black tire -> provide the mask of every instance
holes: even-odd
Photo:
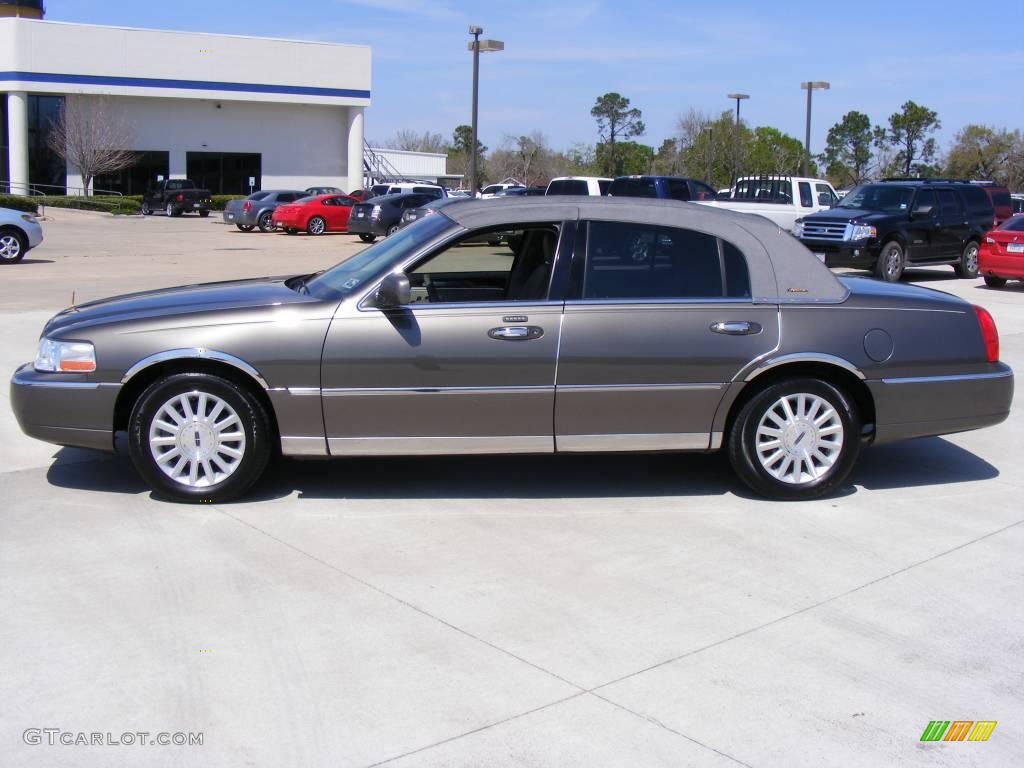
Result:
[[[148,203],[142,202],[140,207],[140,211],[143,216],[148,216],[152,214],[152,210]]]
[[[165,214],[168,218],[180,216],[182,211],[176,209],[171,203],[167,203],[165,207]]]
[[[360,233],[359,238],[365,243],[373,243],[376,239],[376,235],[368,233]]]
[[[236,224],[237,229],[243,232],[250,232],[254,229],[254,225],[240,224]]]
[[[906,266],[906,256],[903,248],[898,241],[890,240],[882,245],[874,271],[876,277],[887,282],[898,282],[901,277]]]
[[[293,228],[288,228],[284,231],[289,235],[297,235],[298,231],[297,229]]]
[[[29,245],[28,240],[24,233],[18,229],[11,227],[10,228],[0,229],[0,263],[5,264],[11,264],[16,263],[22,260],[29,249]]]
[[[851,398],[839,388],[825,381],[811,378],[797,378],[774,383],[753,396],[738,413],[729,430],[727,448],[730,461],[740,479],[756,493],[774,500],[808,500],[830,493],[847,478],[859,455],[861,423],[856,407]],[[757,434],[763,423],[779,425],[768,414],[778,408],[784,398],[796,398],[805,394],[825,403],[832,409],[832,416],[821,425],[815,426],[816,418],[805,421],[796,418],[788,427],[771,427],[781,433],[776,439],[766,434],[763,442]],[[808,435],[821,446],[821,437],[816,432],[817,428],[834,430],[837,424],[841,426],[841,432],[830,432],[825,438],[838,434],[839,443],[834,448],[834,458],[829,466],[815,466],[815,458],[809,456],[806,445]],[[801,458],[795,469],[800,473],[788,481],[772,474],[766,466],[777,468],[784,477],[787,466],[792,468],[794,455]],[[773,463],[775,453],[762,458],[761,452],[778,451],[782,456]],[[805,466],[821,472],[813,480]],[[815,428],[815,432],[809,434],[807,428]]]
[[[272,211],[265,211],[260,214],[257,220],[257,226],[262,233],[267,233],[273,230],[272,215],[273,217]]]
[[[988,275],[984,277],[984,281],[987,286],[993,288],[1003,288],[1007,284],[1007,280],[1008,279],[994,276]]]
[[[959,262],[954,265],[954,270],[958,277],[969,279],[976,279],[979,274],[978,254],[979,246],[976,241],[970,241],[965,246]]]
[[[148,387],[134,404],[129,421],[129,452],[137,471],[158,496],[171,500],[191,503],[228,501],[241,495],[255,483],[263,473],[271,454],[272,436],[268,415],[258,400],[246,389],[227,379],[208,374],[182,373],[158,380]],[[191,485],[174,479],[164,472],[153,453],[166,446],[168,453],[178,452],[178,458],[183,456],[181,448],[177,445],[150,447],[150,433],[158,413],[176,397],[195,393],[220,400],[235,412],[244,440],[235,441],[234,446],[241,446],[241,456],[232,470],[222,479],[207,485]],[[208,457],[204,464],[213,468],[215,477],[219,469],[213,459]],[[194,434],[198,451],[200,435],[198,426]],[[202,463],[188,459],[188,466]],[[205,482],[205,470],[197,482]],[[229,461],[231,457],[218,456]],[[182,423],[189,423],[185,416]]]
[[[206,218],[209,216],[210,212],[205,210],[201,210],[197,212],[201,218]]]
[[[308,234],[316,236],[324,234],[326,230],[326,222],[322,217],[314,216],[307,222],[306,230]]]

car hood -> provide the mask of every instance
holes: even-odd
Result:
[[[44,330],[44,335],[75,331],[81,328],[118,322],[172,317],[189,314],[313,302],[318,301],[313,296],[296,292],[286,285],[287,277],[265,277],[252,279],[192,285],[123,295],[78,305],[64,310],[51,319]]]
[[[803,221],[822,221],[858,223],[870,224],[874,222],[891,219],[899,214],[849,208],[833,208],[820,211],[805,217]]]

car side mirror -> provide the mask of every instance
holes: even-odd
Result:
[[[376,292],[375,301],[375,306],[380,309],[388,309],[397,308],[411,303],[411,288],[408,276],[403,273],[393,273],[386,276]]]
[[[911,215],[915,219],[929,218],[932,214],[933,206],[929,205],[922,205],[914,208]]]

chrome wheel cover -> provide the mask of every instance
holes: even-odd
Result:
[[[198,390],[173,396],[159,408],[150,425],[148,441],[151,454],[158,467],[172,480],[187,487],[200,488],[215,485],[230,477],[239,467],[245,454],[246,438],[242,423],[234,409],[224,399]]]
[[[978,272],[978,258],[979,250],[977,244],[970,244],[967,249],[965,256],[965,267],[968,272],[973,273]]]
[[[885,250],[884,259],[885,270],[888,275],[893,276],[899,273],[901,267],[902,257],[898,247],[894,246],[890,246]]]
[[[16,259],[21,253],[21,245],[18,239],[12,234],[5,234],[0,237],[0,259],[9,260]]]
[[[309,222],[309,230],[311,234],[318,235],[323,233],[325,229],[325,223],[323,219],[316,217]]]
[[[841,454],[844,442],[844,429],[838,412],[827,400],[814,394],[798,393],[782,397],[766,410],[757,427],[755,438],[755,448],[758,460],[765,471],[777,480],[790,485],[801,485],[815,481],[833,467]]]

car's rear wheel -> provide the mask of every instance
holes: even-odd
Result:
[[[28,250],[28,241],[23,233],[15,229],[11,228],[0,231],[0,263],[15,263],[22,260],[25,254]]]
[[[209,215],[209,211],[203,210],[198,211],[198,213],[201,218],[207,218]]]
[[[875,276],[887,282],[896,282],[900,280],[906,265],[905,252],[898,241],[889,241],[882,246],[875,268]]]
[[[254,225],[236,224],[237,229],[243,232],[250,232],[254,229]]]
[[[979,261],[978,259],[979,247],[977,242],[971,241],[966,244],[962,253],[960,261],[954,265],[954,270],[959,278],[963,278],[974,279],[978,277],[979,271]]]
[[[376,235],[368,233],[360,233],[359,236],[362,241],[366,243],[371,243],[375,241]]]
[[[272,216],[272,212],[266,211],[259,215],[257,222],[257,226],[263,234],[269,232],[273,229]]]
[[[1007,280],[1008,279],[994,276],[988,275],[984,277],[984,281],[987,286],[994,288],[1002,288],[1007,284]]]
[[[733,422],[728,437],[728,455],[737,475],[754,491],[768,498],[780,500],[807,500],[829,493],[845,480],[856,461],[860,448],[860,419],[855,404],[843,391],[822,379],[800,378],[783,381],[770,386],[755,395],[744,405]]]
[[[386,236],[390,236],[398,232],[400,228],[398,224],[393,224],[387,228]]]
[[[227,379],[208,374],[182,373],[159,380],[146,389],[134,405],[129,422],[129,451],[136,469],[158,495],[174,500],[192,502],[229,500],[243,494],[263,473],[271,452],[271,435],[267,413],[256,398],[244,388]]]
[[[306,230],[310,235],[320,235],[324,233],[326,229],[326,223],[324,219],[316,215],[315,217],[311,218],[307,225]]]

